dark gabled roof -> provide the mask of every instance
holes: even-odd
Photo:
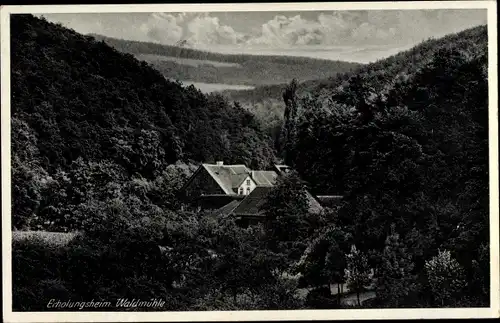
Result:
[[[262,208],[266,200],[267,196],[274,187],[257,187],[247,196],[242,200],[232,213],[237,216],[264,216],[266,212]],[[323,208],[319,202],[306,190],[306,196],[309,206],[309,211],[312,213],[317,213],[322,212]]]
[[[250,175],[251,171],[244,165],[224,165],[202,164],[202,165],[212,177],[216,181],[226,194],[235,194],[234,188],[236,188]]]
[[[231,214],[236,207],[241,203],[241,200],[234,200],[229,203],[216,210],[209,215],[214,216],[220,216],[225,217]]]
[[[273,188],[273,187],[260,186],[255,188],[250,194],[245,197],[233,211],[232,213],[238,216],[264,216],[265,211],[261,209],[265,202],[266,197]]]
[[[216,181],[225,194],[200,196],[198,200],[199,205],[202,205],[207,208],[218,209],[211,214],[217,214],[222,215],[233,214],[239,216],[263,216],[265,212],[261,209],[265,202],[267,195],[276,184],[277,179],[284,170],[290,170],[290,167],[286,165],[275,165],[276,170],[260,171],[253,171],[249,169],[244,165],[202,164],[197,171],[185,185],[186,187],[192,179],[196,176],[199,171],[206,170],[209,175]],[[323,202],[327,207],[329,204],[316,198],[306,191],[306,195],[309,206],[309,212],[316,213],[323,211]],[[238,195],[235,189],[239,187],[246,178],[250,178],[256,185],[253,191],[247,196]],[[336,201],[339,197],[323,197],[323,201]]]
[[[245,196],[241,195],[233,194],[211,194],[207,195],[201,195],[193,199],[192,203],[201,207],[205,209],[218,209],[222,207],[235,200],[239,202],[243,200]]]

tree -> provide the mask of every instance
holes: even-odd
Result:
[[[350,253],[346,256],[347,260],[347,267],[345,270],[345,274],[347,282],[348,288],[355,291],[357,296],[358,306],[361,306],[360,299],[360,292],[364,290],[366,286],[370,284],[372,280],[372,272],[368,265],[368,263],[366,255],[357,249],[355,245],[352,245]]]
[[[220,230],[218,239],[219,241],[216,251],[219,254],[215,272],[216,277],[221,283],[223,292],[230,291],[233,298],[234,306],[238,306],[237,298],[238,294],[244,291],[250,287],[257,287],[260,282],[253,279],[255,273],[252,269],[255,250],[253,250],[252,239],[246,230],[238,227],[232,222],[227,221],[223,225],[223,230]],[[252,286],[254,282],[257,286]]]
[[[350,235],[345,232],[340,228],[335,226],[330,226],[318,232],[306,250],[303,256],[297,265],[297,271],[301,273],[303,281],[309,286],[313,286],[318,287],[327,285],[329,292],[331,283],[336,283],[338,291],[338,303],[340,303],[341,292],[340,285],[344,283],[345,279],[344,273],[346,268],[346,255],[349,251],[349,245]]]
[[[490,274],[489,248],[487,244],[483,243],[478,248],[479,255],[477,261],[476,259],[472,260],[472,274],[467,277],[471,277],[469,281],[467,293],[474,297],[478,298],[478,304],[485,305],[489,304],[489,300]]]
[[[266,248],[263,237],[265,233],[261,225],[242,228],[238,226],[231,219],[214,219],[214,225],[210,231],[203,234],[210,237],[216,255],[213,276],[214,291],[224,294],[229,291],[232,299],[232,308],[240,309],[257,304],[267,309],[279,309],[281,304],[286,304],[294,299],[289,297],[294,294],[295,286],[288,284],[287,279],[282,277],[281,272],[276,270],[281,264],[282,258]],[[245,296],[251,297],[252,301],[248,304]],[[273,295],[273,291],[279,293]]]
[[[277,185],[271,189],[266,198],[262,207],[266,215],[266,220],[265,227],[267,240],[272,250],[286,253],[290,260],[297,260],[305,249],[305,240],[308,234],[308,226],[309,204],[306,193],[306,188],[296,173],[292,172],[283,177],[278,179]]]
[[[196,170],[197,166],[193,164],[186,164],[179,163],[175,164],[172,164],[168,166],[156,177],[152,183],[151,188],[147,195],[151,201],[153,203],[165,209],[176,210],[180,209],[180,205],[182,202],[178,195],[179,190]]]
[[[285,104],[284,119],[283,132],[283,146],[284,150],[283,152],[285,163],[291,165],[291,163],[294,159],[294,152],[293,147],[295,142],[296,132],[296,121],[298,105],[296,95],[298,83],[296,79],[293,79],[287,86],[284,91],[283,95],[283,99]]]
[[[381,264],[376,273],[376,279],[377,297],[384,301],[385,306],[398,307],[404,300],[415,288],[414,277],[412,273],[414,266],[411,257],[406,248],[399,238],[399,234],[394,232],[387,237],[382,255]]]
[[[368,122],[372,120],[376,111],[380,108],[376,105],[379,103],[380,99],[375,90],[367,80],[365,76],[361,74],[356,74],[350,78],[347,86],[339,93],[334,95],[334,100],[347,104],[352,107],[356,108],[360,116],[361,122]]]
[[[460,292],[465,288],[467,284],[465,280],[464,270],[456,260],[451,255],[450,251],[444,250],[446,251],[439,251],[437,255],[425,263],[425,270],[429,286],[436,302],[441,306],[450,305],[453,300],[456,300],[456,297],[460,296]]]
[[[345,282],[345,277],[344,273],[347,266],[347,262],[348,244],[351,239],[351,235],[336,226],[327,236],[331,244],[328,252],[326,258],[326,264],[328,275],[330,278],[329,282],[337,284],[337,288],[338,302],[340,305],[340,299],[342,291],[340,286]]]

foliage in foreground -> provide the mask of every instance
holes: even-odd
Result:
[[[248,309],[273,309],[300,308],[302,303],[296,296],[296,284],[293,279],[282,277],[280,267],[285,257],[267,250],[265,243],[266,238],[263,227],[240,228],[231,220],[215,219],[203,214],[163,212],[153,209],[146,211],[133,207],[130,202],[114,199],[98,206],[103,218],[66,245],[51,245],[35,239],[13,241],[14,310],[45,310],[50,299],[84,301],[92,299],[106,301],[122,298],[148,299],[157,298],[166,301],[165,307],[141,310],[215,310]]]

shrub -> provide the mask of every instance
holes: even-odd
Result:
[[[326,287],[320,287],[311,290],[307,295],[305,304],[308,308],[319,309],[325,309],[338,308],[339,305],[336,297],[332,295],[330,289]]]

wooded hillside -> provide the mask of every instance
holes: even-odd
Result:
[[[97,35],[93,35],[96,39],[105,41],[109,45],[122,52],[131,54],[150,63],[164,75],[170,78],[186,81],[240,85],[261,85],[285,83],[294,78],[300,78],[304,80],[322,79],[340,73],[345,73],[361,65],[354,63],[304,57],[255,55],[239,54],[223,54],[167,45],[143,42],[124,40]],[[198,64],[193,66],[184,63],[183,59],[197,60]],[[174,58],[168,60],[163,58]]]
[[[487,287],[489,226],[488,169],[488,63],[486,27],[482,26],[437,40],[427,42],[407,52],[362,68],[357,72],[328,82],[319,92],[317,88],[299,99],[292,94],[300,92],[293,83],[288,86],[284,97],[286,101],[284,127],[286,133],[282,145],[286,163],[295,168],[311,185],[316,193],[344,194],[344,203],[339,212],[336,227],[340,227],[353,238],[357,247],[371,257],[368,263],[379,270],[379,279],[383,280],[387,278],[383,270],[394,270],[394,266],[409,266],[402,268],[421,280],[426,274],[425,263],[440,250],[448,250],[465,271],[465,294],[483,304],[488,301]],[[396,281],[384,280],[386,301],[402,302],[405,296],[426,299],[426,289],[394,298],[398,288],[411,288],[407,285],[389,286],[395,283],[403,285],[403,280],[393,277]],[[411,260],[400,258],[405,264],[388,264],[384,251],[397,235],[403,244],[404,252]]]
[[[297,92],[300,95],[320,95],[327,98],[334,93],[349,91],[350,83],[352,77],[361,77],[369,82],[378,91],[384,91],[389,88],[400,79],[410,77],[422,66],[427,63],[441,50],[466,48],[473,53],[486,52],[487,48],[486,26],[480,26],[455,34],[451,34],[442,38],[427,40],[411,49],[373,63],[360,66],[344,73],[330,74],[325,78],[313,80],[297,77],[299,84]],[[251,90],[227,90],[222,93],[230,99],[240,102],[242,106],[256,114],[259,119],[275,119],[283,116],[284,108],[281,96],[286,84],[261,86]]]
[[[274,161],[274,152],[269,138],[262,131],[252,114],[227,102],[223,97],[214,95],[206,96],[193,87],[185,88],[178,84],[168,81],[156,70],[130,55],[121,53],[102,42],[29,15],[13,15],[11,20],[12,114],[12,152],[14,188],[14,195],[36,195],[40,193],[31,192],[41,178],[71,169],[78,160],[88,163],[110,162],[111,167],[122,168],[125,178],[137,174],[146,178],[155,178],[170,164],[178,162],[213,162],[223,160],[229,163],[245,163],[255,168],[265,167]],[[20,198],[15,200],[14,216],[26,217],[30,212],[29,202]]]

